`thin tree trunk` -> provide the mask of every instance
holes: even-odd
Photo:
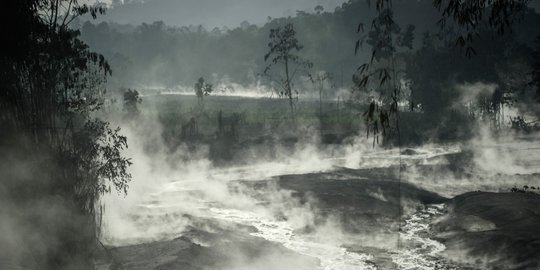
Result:
[[[290,106],[291,112],[291,116],[293,120],[294,118],[294,111],[292,94],[292,90],[290,84],[289,70],[288,63],[288,59],[289,58],[285,57],[285,63],[286,81],[286,94],[288,95],[289,99]]]
[[[319,112],[320,126],[320,130],[321,138],[323,134],[322,117],[322,97],[323,83],[321,80],[319,90]]]

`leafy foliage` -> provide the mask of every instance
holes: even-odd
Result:
[[[90,51],[87,45],[79,39],[79,31],[71,29],[69,25],[76,17],[88,13],[94,17],[104,11],[103,6],[89,6],[74,0],[27,0],[23,1],[10,1],[9,7],[23,24],[14,38],[14,46],[1,54],[0,69],[0,114],[0,125],[11,132],[11,136],[18,136],[25,141],[16,147],[23,150],[30,145],[36,155],[42,155],[46,157],[35,169],[48,175],[47,187],[32,193],[30,197],[19,198],[23,200],[36,200],[58,196],[74,218],[82,215],[86,221],[69,229],[80,232],[55,234],[57,252],[53,252],[40,263],[45,269],[59,269],[76,267],[80,269],[91,268],[91,252],[96,243],[99,230],[98,222],[100,213],[98,202],[99,197],[113,188],[120,192],[126,193],[130,176],[127,169],[131,161],[121,155],[122,150],[127,147],[127,139],[106,122],[96,118],[95,113],[99,111],[104,100],[106,78],[111,74],[110,66],[102,55]],[[82,257],[82,265],[68,266],[67,258],[73,256]],[[36,176],[35,183],[43,181]]]
[[[93,50],[104,54],[114,70],[114,76],[108,79],[108,83],[114,90],[123,86],[132,87],[139,85],[161,85],[168,87],[193,84],[200,76],[209,77],[212,73],[217,75],[213,78],[226,80],[246,86],[254,83],[267,65],[262,56],[268,51],[268,34],[271,29],[293,22],[297,40],[305,47],[296,53],[299,57],[311,60],[317,68],[334,74],[341,86],[348,87],[352,84],[350,79],[360,63],[368,63],[371,52],[365,42],[362,50],[359,46],[357,57],[351,57],[351,51],[354,47],[358,37],[352,34],[361,19],[366,35],[369,31],[371,20],[375,14],[374,8],[368,8],[366,1],[349,0],[334,10],[326,10],[318,15],[312,11],[301,17],[271,18],[263,25],[247,24],[229,28],[205,28],[198,25],[184,26],[167,25],[162,22],[145,23],[138,25],[124,25],[111,22],[103,22],[96,24],[86,22],[81,27],[82,38]],[[406,32],[408,23],[414,25],[414,33],[435,32],[440,28],[434,23],[442,16],[433,5],[433,1],[393,1],[393,8],[395,19],[402,29],[402,33]],[[538,27],[540,15],[528,10],[523,19],[513,31],[522,38],[529,35],[536,36],[540,34]],[[417,46],[421,43],[416,38],[412,45]],[[447,29],[452,24],[449,18]],[[473,47],[478,52],[481,47]],[[305,90],[297,88],[301,92]],[[446,36],[445,32],[440,33]]]
[[[465,56],[470,57],[477,54],[476,50],[471,45],[474,36],[478,36],[478,29],[485,27],[494,29],[501,34],[510,29],[512,24],[522,13],[526,8],[529,0],[472,0],[468,1],[452,0],[435,0],[433,5],[441,11],[442,17],[438,22],[441,29],[457,27],[457,29],[450,29],[451,36],[455,40],[455,44],[466,49]],[[484,20],[487,16],[487,21]]]
[[[135,116],[139,114],[138,103],[139,105],[142,101],[137,90],[133,89],[125,89],[123,93],[123,110],[128,113],[127,114],[131,116]]]
[[[368,105],[368,109],[363,114],[367,129],[367,135],[373,134],[373,144],[379,143],[379,135],[385,135],[389,129],[393,127],[399,134],[398,118],[399,106],[399,102],[401,98],[401,85],[398,76],[399,71],[397,67],[396,52],[401,48],[407,48],[412,49],[414,26],[409,25],[404,32],[394,19],[392,0],[376,0],[376,17],[372,20],[370,31],[366,34],[362,23],[358,24],[357,32],[361,34],[355,45],[355,54],[366,42],[371,48],[371,56],[369,62],[360,65],[357,70],[358,73],[353,76],[353,81],[356,91],[366,91],[370,87],[375,86],[377,91],[373,92],[367,101]]]
[[[213,91],[213,85],[206,82],[205,81],[203,77],[200,77],[196,83],[194,87],[195,93],[198,98],[199,105],[202,105],[204,96],[206,96],[210,95]]]
[[[504,116],[503,107],[515,106],[524,102],[528,95],[529,69],[530,62],[528,58],[530,54],[530,49],[516,41],[516,35],[509,33],[498,35],[487,29],[478,29],[480,34],[470,45],[481,49],[475,57],[469,59],[460,55],[460,48],[452,45],[448,47],[443,38],[437,35],[425,34],[423,40],[423,46],[415,52],[406,56],[405,61],[407,68],[406,77],[410,82],[411,100],[415,105],[416,109],[424,114],[424,120],[430,118],[434,129],[440,129],[453,114],[460,114],[472,120],[483,120],[493,128],[498,130],[509,118]],[[454,123],[455,129],[468,128],[465,124]],[[491,85],[488,90],[485,85]]]
[[[390,123],[398,119],[399,101],[405,96],[402,90],[403,80],[407,81],[410,87],[409,102],[411,110],[419,108],[432,117],[441,117],[455,109],[454,105],[461,96],[452,85],[479,80],[495,81],[501,86],[488,96],[479,97],[474,106],[478,108],[482,118],[489,118],[494,126],[498,126],[502,120],[501,111],[503,104],[509,104],[525,91],[525,82],[527,77],[524,71],[527,61],[523,61],[522,55],[527,55],[523,47],[512,41],[512,36],[507,34],[515,21],[527,14],[527,0],[506,1],[500,0],[474,0],[470,1],[448,0],[435,0],[433,4],[441,13],[439,22],[440,32],[436,35],[426,34],[423,47],[414,56],[400,53],[399,49],[412,48],[414,26],[408,26],[405,31],[401,31],[400,27],[393,19],[395,9],[391,0],[376,0],[375,5],[376,16],[371,23],[371,30],[365,34],[364,24],[359,24],[356,31],[362,35],[355,43],[355,53],[366,43],[371,47],[371,60],[359,66],[353,80],[357,91],[363,91],[369,95],[367,101],[369,105],[364,115],[368,129],[368,134],[373,134],[375,142],[379,133],[384,134]],[[456,58],[457,49],[463,50],[469,59],[475,54],[481,59],[466,63]],[[399,69],[401,56],[405,56],[406,73]],[[494,30],[501,38],[496,38],[489,34]],[[478,52],[477,48],[482,48],[486,52]],[[437,43],[444,45],[437,49]],[[395,121],[397,132],[399,127]],[[377,87],[375,91],[370,87]]]
[[[515,186],[509,190],[511,191],[509,192],[520,193],[527,193],[540,194],[540,187],[530,186],[525,185],[521,188],[519,188]]]
[[[293,92],[292,83],[299,68],[302,69],[307,69],[311,68],[313,64],[309,61],[301,58],[295,53],[301,50],[303,46],[299,44],[293,24],[289,23],[282,27],[280,26],[270,30],[269,36],[270,42],[268,43],[269,51],[263,56],[266,63],[270,58],[271,64],[266,67],[263,74],[269,75],[271,67],[278,64],[283,65],[284,71],[284,77],[280,77],[277,81],[282,90],[278,94],[288,98],[290,103],[291,115],[294,116]],[[294,90],[297,95],[297,90]]]

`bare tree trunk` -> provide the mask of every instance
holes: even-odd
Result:
[[[290,106],[291,112],[291,116],[293,120],[294,118],[294,110],[292,94],[292,90],[290,84],[289,69],[288,62],[288,58],[285,58],[285,63],[286,81],[286,93],[289,99]]]
[[[320,127],[320,131],[321,139],[323,134],[322,117],[322,95],[323,85],[323,81],[320,82],[319,91],[319,115]]]

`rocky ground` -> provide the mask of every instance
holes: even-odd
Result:
[[[434,224],[432,228],[434,236],[446,245],[445,255],[452,260],[490,269],[540,269],[540,195],[533,193],[522,193],[516,192],[508,193],[470,192],[452,198],[447,204],[448,213]]]
[[[180,237],[171,240],[117,247],[107,247],[101,250],[96,265],[96,269],[137,269],[144,270],[149,269],[164,270],[183,269],[190,270],[213,269],[260,269],[265,270],[282,269],[283,264],[292,269],[307,270],[316,268],[319,263],[316,259],[298,254],[280,245],[248,234],[256,229],[235,224],[211,223],[201,221],[200,227],[192,227]]]
[[[370,264],[379,269],[397,269],[395,258],[407,245],[398,244],[398,232],[407,218],[430,205],[441,205],[442,213],[430,217],[424,237],[433,239],[445,245],[445,250],[440,253],[433,269],[539,269],[540,262],[540,194],[528,192],[483,192],[459,192],[464,189],[474,190],[475,185],[462,186],[444,181],[445,187],[428,178],[451,175],[457,179],[475,177],[474,173],[467,172],[454,161],[446,165],[420,165],[412,167],[396,167],[360,169],[335,168],[329,172],[283,175],[260,181],[234,181],[231,188],[240,185],[253,191],[253,196],[263,196],[269,188],[289,191],[301,203],[308,202],[317,214],[314,224],[295,230],[295,234],[310,236],[331,217],[346,237],[341,236],[341,246],[353,252],[371,254]],[[116,266],[127,269],[317,269],[320,261],[287,248],[280,244],[252,235],[257,229],[251,226],[221,221],[195,219],[195,223],[176,239],[143,244],[118,247],[108,247],[101,251],[100,260],[96,262],[97,269],[112,269]],[[500,174],[482,178],[482,188],[491,189],[489,183],[494,181],[500,188],[500,180],[508,175]],[[534,175],[514,176],[516,181],[534,182]],[[437,267],[439,261],[452,262],[455,267]],[[451,155],[446,158],[463,162],[463,156]],[[416,174],[413,179],[410,174],[413,170]],[[423,184],[430,190],[419,188]],[[460,194],[454,197],[447,194]]]

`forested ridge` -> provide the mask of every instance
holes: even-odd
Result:
[[[112,22],[79,22],[82,39],[90,45],[92,49],[105,55],[115,71],[115,76],[109,81],[116,87],[157,87],[166,88],[180,85],[190,86],[201,76],[214,79],[213,83],[224,81],[248,85],[259,80],[265,65],[263,57],[266,52],[270,29],[293,22],[300,43],[304,45],[300,55],[314,63],[314,70],[323,70],[332,74],[336,85],[348,87],[352,84],[351,78],[360,63],[369,57],[371,52],[365,47],[354,57],[355,42],[360,35],[355,35],[359,23],[363,23],[365,28],[369,29],[372,19],[375,15],[374,6],[369,6],[366,1],[352,0],[333,10],[320,10],[311,12],[297,11],[297,16],[281,18],[267,18],[267,23],[261,26],[253,25],[246,21],[237,27],[230,29],[224,27],[209,29],[196,25],[180,26],[170,26],[160,21],[144,23],[140,25],[122,25]],[[394,6],[395,21],[404,31],[408,24],[414,25],[413,50],[406,49],[402,51],[411,54],[423,47],[426,32],[433,36],[440,32],[437,22],[440,18],[440,14],[431,1],[395,1]],[[536,25],[540,24],[540,14],[529,8],[513,27],[513,31],[506,33],[506,42],[512,41],[513,46],[520,45],[534,49],[534,40],[540,33]],[[488,35],[482,42],[478,41],[476,45],[476,52],[486,56],[494,53],[488,47],[495,47],[501,50],[508,50],[508,44],[498,41],[495,35],[486,31]],[[478,60],[457,57],[452,65],[480,63],[491,67],[495,64]],[[481,46],[486,46],[488,50],[483,50]]]

